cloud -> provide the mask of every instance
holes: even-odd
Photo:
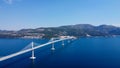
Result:
[[[117,23],[115,24],[111,24],[118,27],[120,27],[120,26],[119,22],[117,25]]]
[[[4,2],[8,4],[12,4],[14,0],[4,0]]]
[[[13,2],[17,2],[22,0],[2,0],[6,3],[9,4],[13,4]]]

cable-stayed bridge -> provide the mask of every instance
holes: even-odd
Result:
[[[69,37],[61,38],[51,38],[50,41],[47,42],[47,43],[36,46],[33,46],[36,44],[33,42],[31,42],[31,48],[21,50],[21,51],[15,53],[2,57],[0,57],[0,61],[2,61],[12,58],[16,56],[18,56],[25,53],[32,51],[32,56],[29,58],[34,59],[36,58],[34,54],[34,50],[48,45],[52,44],[51,49],[51,50],[55,50],[54,43],[62,41],[62,45],[64,46],[64,41],[67,40],[68,40],[69,43],[71,39],[72,40],[77,38],[73,37],[67,36]]]

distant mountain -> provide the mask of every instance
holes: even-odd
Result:
[[[0,37],[4,38],[8,37],[6,38],[22,38],[20,37],[25,38],[46,38],[57,37],[63,35],[67,35],[79,37],[85,37],[89,35],[92,36],[109,36],[116,35],[120,35],[120,27],[118,27],[110,25],[105,25],[95,26],[88,24],[79,24],[75,25],[69,25],[57,27],[45,27],[33,29],[24,29],[17,31],[0,31]]]
[[[91,29],[95,27],[95,26],[88,24],[79,24],[75,25],[65,26],[60,26],[63,27],[67,27],[75,29],[89,29],[90,28]]]

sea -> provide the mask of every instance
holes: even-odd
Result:
[[[12,58],[2,61],[0,61],[0,68],[120,68],[120,36],[115,36],[117,37],[82,37],[75,40],[71,40],[71,42],[64,41],[65,46],[62,46],[62,42],[59,42],[55,43],[55,51],[51,50],[51,46],[53,45],[48,45],[41,48],[39,48],[34,51],[36,59],[33,60],[31,59],[30,58],[32,54],[31,54],[32,52],[31,51],[27,53],[22,54]],[[49,42],[49,39],[5,39],[1,38],[0,41],[0,58],[17,52],[24,50],[32,41],[39,45],[34,45],[36,46]]]

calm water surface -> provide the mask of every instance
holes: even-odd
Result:
[[[12,58],[4,61],[0,62],[0,68],[120,68],[120,37],[114,37],[116,38],[110,37],[98,37],[94,38],[82,38],[75,40],[70,43],[67,43],[67,41],[65,41],[65,45],[64,48],[61,44],[61,42],[56,43],[55,46],[56,50],[54,52],[50,50],[51,46],[51,45],[46,46],[42,48],[35,50],[35,54],[36,58],[35,60],[31,60],[30,58],[31,56],[31,52],[26,53]],[[44,40],[37,39],[31,40],[33,39],[0,39],[0,57],[4,56],[17,52],[21,50],[32,41],[36,42],[37,43],[42,44],[47,42],[50,40],[42,39]]]

